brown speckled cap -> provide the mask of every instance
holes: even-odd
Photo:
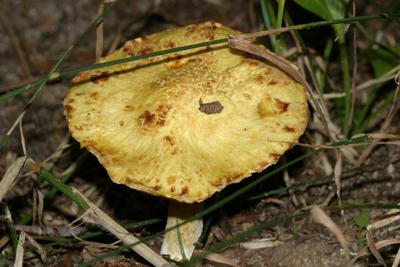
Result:
[[[297,141],[307,125],[307,101],[304,87],[283,72],[267,64],[229,49],[226,43],[122,64],[82,73],[74,78],[74,84],[63,101],[70,131],[74,138],[96,156],[108,172],[113,181],[151,194],[158,195],[184,202],[200,202],[230,184],[238,182],[276,163],[282,154],[291,147],[291,143]],[[101,60],[103,62],[140,54],[227,37],[239,33],[217,23],[207,22],[165,31],[127,42],[122,48]]]

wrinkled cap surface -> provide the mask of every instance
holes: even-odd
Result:
[[[231,183],[235,183],[277,162],[281,155],[299,139],[307,124],[307,101],[304,87],[283,72],[265,63],[229,49],[225,43],[196,49],[122,64],[82,73],[74,78],[73,84],[64,101],[64,105],[70,131],[75,139],[97,157],[113,181],[154,195],[158,195],[184,202],[196,202],[204,200]],[[238,33],[217,23],[207,22],[175,29],[171,29],[127,42],[121,49],[102,59],[102,62],[226,37]]]

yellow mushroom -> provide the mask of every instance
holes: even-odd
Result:
[[[296,142],[303,133],[307,123],[307,104],[305,88],[279,69],[239,52],[230,50],[226,43],[131,62],[82,73],[75,77],[72,86],[64,100],[64,105],[70,131],[75,139],[97,157],[115,183],[124,184],[134,189],[175,200],[174,211],[179,202],[189,203],[201,202],[230,184],[239,182],[277,162],[282,154]],[[240,33],[218,23],[206,22],[165,31],[129,41],[120,49],[102,59],[102,62],[221,38]],[[196,241],[200,234],[188,225],[188,231],[195,232],[185,252],[186,258],[190,258]],[[189,218],[198,210],[198,204],[185,209],[186,214],[177,221]],[[183,258],[179,249],[176,253],[166,252],[172,259],[179,260]],[[162,249],[171,251],[171,240]],[[171,231],[173,238],[177,242],[176,231]],[[190,235],[180,228],[185,238]],[[176,223],[175,219],[168,221],[169,225]],[[203,223],[197,220],[198,228]]]

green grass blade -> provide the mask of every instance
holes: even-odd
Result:
[[[209,42],[200,43],[178,48],[164,50],[132,57],[111,61],[104,63],[100,63],[89,66],[80,67],[60,72],[54,72],[51,76],[50,74],[50,79],[56,78],[60,78],[64,77],[68,75],[73,75],[83,71],[93,70],[109,66],[133,61],[167,54],[195,48],[203,47],[209,45],[226,42],[228,41],[227,37]],[[365,21],[379,19],[396,19],[398,16],[400,19],[400,14],[398,14],[391,16],[385,13],[384,14],[353,17],[328,21],[321,21],[304,24],[296,25],[279,29],[280,32],[286,32],[290,31],[305,30],[325,26],[337,24],[347,23],[351,23],[359,21]],[[7,100],[11,97],[3,97],[4,95],[0,95],[0,102]],[[38,81],[34,81],[30,83],[38,83]],[[20,90],[20,87],[13,90]],[[18,94],[13,94],[13,96],[20,95]],[[40,79],[46,79],[45,77]],[[7,93],[11,95],[11,92]]]
[[[181,265],[186,267],[195,266],[199,262],[205,259],[208,254],[212,253],[216,253],[222,251],[222,250],[231,246],[236,243],[249,237],[263,230],[270,229],[280,224],[284,223],[288,223],[296,219],[300,219],[308,216],[309,212],[303,212],[299,214],[293,214],[281,216],[268,221],[265,223],[258,224],[253,226],[246,230],[237,234],[230,238],[214,245],[210,247],[205,251],[192,257],[189,263]]]
[[[141,241],[130,245],[131,246],[124,246],[109,252],[102,254],[91,260],[85,263],[78,265],[78,267],[83,267],[90,266],[111,256],[114,256],[124,252],[128,251],[128,249],[142,242],[145,242],[154,238],[160,236],[166,232],[176,229],[178,227],[190,222],[201,218],[217,210],[228,203],[237,198],[243,194],[254,188],[262,182],[268,179],[281,172],[289,167],[314,155],[319,153],[325,149],[323,148],[319,149],[313,150],[298,157],[288,162],[265,174],[260,177],[237,191],[226,197],[220,200],[216,203],[193,216],[192,218],[188,220],[178,224],[174,227],[161,231],[142,239]],[[367,141],[368,136],[362,136],[360,137],[356,137],[351,139],[345,140],[332,144],[333,147],[338,146],[349,144],[353,144]]]
[[[269,14],[270,13],[268,10],[268,3],[270,3],[270,1],[268,0],[260,0],[261,10],[261,12],[265,28],[268,30],[273,28]],[[269,36],[268,37],[273,51],[275,51],[275,36],[271,35]]]
[[[81,208],[85,210],[90,208],[86,201],[84,200],[78,195],[74,193],[73,192],[70,187],[64,184],[52,174],[47,170],[42,168],[38,173],[38,175],[49,183],[58,190],[62,192],[64,195],[75,203]]]
[[[86,149],[77,159],[74,163],[74,164],[73,168],[69,169],[66,174],[62,176],[60,180],[62,182],[60,183],[66,184],[67,182],[72,176],[76,170],[79,165],[80,167],[80,165],[87,156],[89,153]],[[49,200],[53,199],[56,194],[58,190],[56,187],[53,187],[47,194],[45,197],[48,201]]]
[[[56,72],[60,66],[65,60],[69,55],[72,50],[76,47],[87,34],[87,33],[98,25],[99,22],[101,22],[106,14],[111,11],[117,1],[108,4],[100,15],[96,16],[86,28],[70,46],[68,47],[57,61],[53,67],[50,71],[40,83],[29,100],[27,104],[27,108],[33,104],[36,100],[40,93],[43,89],[45,84],[55,75],[57,75]]]
[[[12,256],[14,259],[16,254],[18,242],[18,238],[14,224],[12,217],[12,215],[7,205],[5,204],[3,204],[4,215],[7,225],[11,241],[12,247]]]
[[[282,26],[283,17],[285,4],[285,0],[278,0],[278,8],[277,19],[276,28],[281,28]],[[281,41],[281,36],[277,34],[276,39],[275,53],[279,53]]]
[[[178,224],[174,227],[156,233],[141,240],[143,242],[150,240],[167,232],[173,230],[177,227],[181,226],[189,222],[203,217],[220,208],[243,194],[256,186],[267,179],[289,167],[290,166],[308,158],[317,153],[321,150],[314,150],[299,157],[281,166],[274,170],[260,177],[256,180],[230,195],[222,199],[215,204],[207,208],[193,216],[192,218],[184,222]],[[107,253],[105,253],[85,263],[78,265],[80,267],[90,266],[94,264],[111,256],[117,255],[126,251],[130,248],[140,243],[141,242],[137,242],[128,246],[124,246],[122,247]]]

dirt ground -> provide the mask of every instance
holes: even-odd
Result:
[[[282,173],[273,177],[222,208],[206,221],[211,219],[211,226],[200,250],[206,250],[216,244],[270,220],[284,218],[278,224],[256,232],[218,252],[216,257],[203,262],[202,266],[302,266],[310,267],[329,266],[345,266],[367,244],[365,226],[360,226],[354,221],[361,218],[362,209],[346,208],[341,212],[332,175],[326,173],[324,159],[334,165],[336,160],[334,150],[315,156],[288,168],[289,184],[300,186],[323,176],[327,179],[291,190],[252,200],[249,197],[285,186]],[[88,0],[73,1],[51,0],[28,0],[2,1],[0,37],[0,94],[8,92],[16,85],[32,80],[48,72],[59,57],[82,31],[96,14],[100,1]],[[152,8],[151,1],[141,0],[133,1],[121,0],[105,19],[104,48],[105,53],[116,38],[116,33],[123,32],[117,42],[120,46],[127,40],[164,29],[202,21],[213,20],[244,32],[258,31],[262,23],[259,1],[250,0],[192,1],[157,1],[156,7]],[[27,154],[38,163],[50,158],[57,149],[71,143],[50,167],[53,173],[59,176],[74,161],[81,151],[78,144],[69,137],[62,105],[62,101],[70,85],[70,77],[55,81],[45,87],[37,102],[32,106],[22,122]],[[162,221],[153,225],[128,229],[136,234],[143,236],[163,230],[166,213],[166,201],[112,183],[102,167],[93,156],[88,155],[68,183],[83,191],[92,190],[91,199],[97,199],[101,208],[122,224],[159,217]],[[395,204],[400,202],[400,146],[378,146],[359,169],[346,162],[343,169],[341,197],[343,203],[364,203]],[[5,200],[10,208],[15,222],[31,209],[35,192],[46,192],[49,186],[25,171],[19,181],[6,196]],[[77,242],[63,246],[52,246],[47,253],[47,266],[73,266],[108,250]],[[68,225],[74,218],[72,210],[76,209],[65,197],[57,196],[53,203],[44,203],[45,207],[40,219],[43,225]],[[91,64],[95,59],[96,34],[92,30],[62,65],[62,69]],[[0,134],[4,135],[24,108],[30,96],[26,93],[0,104]],[[334,234],[315,222],[308,213],[302,217],[283,217],[308,212],[313,205],[319,205],[337,225],[349,243],[349,251],[345,251]],[[0,153],[0,175],[4,174],[15,158],[23,154],[20,135],[16,129]],[[144,260],[130,253],[124,253],[97,264],[95,266],[148,266]],[[399,221],[373,231],[374,241],[393,239],[400,240]],[[369,224],[387,217],[388,208],[368,208]],[[390,266],[400,246],[393,245],[380,251],[384,262]],[[358,260],[354,266],[380,266],[370,251]],[[221,198],[250,183],[255,177],[238,184],[232,185],[217,196]],[[35,253],[27,253],[24,266],[39,266],[43,264]],[[297,146],[286,155],[287,161],[307,151],[307,148]],[[399,133],[400,118],[398,113],[387,132]],[[360,80],[370,78],[372,74],[369,66],[361,66]],[[365,14],[373,12],[368,4],[360,3],[358,14]],[[109,244],[116,240],[110,235],[104,235],[94,240]],[[161,236],[147,243],[158,252],[161,244]],[[311,129],[301,140],[306,143],[314,141],[313,133]],[[3,215],[1,215],[0,237],[7,234]],[[315,40],[314,50],[321,49],[312,32],[307,32],[311,43]],[[0,248],[3,256],[8,250],[6,245]],[[325,28],[314,30],[320,35]],[[39,243],[46,245],[47,241],[38,239]],[[288,6],[298,11],[292,2]],[[332,80],[340,75],[333,73]],[[11,263],[7,260],[0,263],[6,264]]]

